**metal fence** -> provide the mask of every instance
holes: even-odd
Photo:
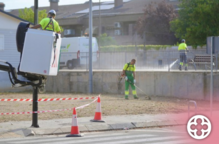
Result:
[[[125,52],[107,52],[93,53],[93,69],[121,70],[123,68],[124,64],[129,62],[134,58],[137,60],[136,65],[136,69],[138,70],[155,71],[165,71],[178,70],[179,64],[179,52],[176,50],[150,50],[146,51],[140,50],[139,51]],[[202,56],[206,56],[206,50],[204,49],[202,50],[191,50],[187,53],[188,69],[189,70],[210,70],[210,62],[204,57],[200,57],[200,62],[195,61],[195,59],[197,55]],[[88,70],[89,68],[89,53],[80,53],[80,64],[74,67],[74,69]],[[214,69],[217,70],[218,60],[218,54],[214,54]],[[61,59],[60,61],[61,63],[64,56],[67,63],[66,56],[61,54]],[[72,53],[73,56],[76,57],[77,53]],[[68,69],[67,67],[63,67],[63,69]]]

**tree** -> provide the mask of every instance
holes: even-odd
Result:
[[[173,32],[170,31],[170,21],[171,21],[177,17],[177,15],[174,8],[172,4],[168,4],[164,1],[163,1],[159,3],[151,2],[150,4],[146,5],[144,10],[144,14],[137,22],[135,28],[138,34],[140,34],[143,39],[144,35],[145,35],[147,40],[155,40],[157,44],[171,44],[175,43],[176,39]]]
[[[34,23],[34,11],[30,8],[26,8],[23,10],[19,10],[19,17],[32,23]],[[46,10],[42,10],[38,11],[38,19],[40,22],[43,18],[47,17],[47,14]]]
[[[106,35],[108,34],[105,33],[103,34],[98,37],[97,36],[98,45],[101,46],[105,46],[114,45],[116,43],[114,39],[111,37]]]
[[[179,17],[171,22],[171,30],[175,33],[176,37],[182,39],[186,39],[187,43],[190,45],[196,46],[200,45],[201,46],[206,44],[206,38],[209,36],[218,36],[219,34],[219,18],[218,20],[219,14],[219,8],[218,10],[219,5],[219,1],[217,0],[179,0],[182,2],[179,6],[180,9],[178,13],[179,13]]]
[[[34,11],[30,8],[26,8],[23,10],[19,10],[19,17],[32,23],[34,23]],[[38,21],[41,21],[42,19],[47,17],[47,13],[46,10],[42,10],[38,11]],[[61,32],[63,32],[63,29],[60,25]]]

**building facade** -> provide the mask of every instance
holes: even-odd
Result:
[[[10,63],[16,68],[17,68],[20,60],[20,54],[17,50],[16,41],[16,31],[18,26],[21,21],[26,21],[22,19],[9,13],[4,11],[4,4],[2,3],[0,3],[0,18],[1,22],[0,29],[0,60],[8,61]],[[11,87],[11,84],[9,80],[8,74],[9,73],[0,71],[0,88]]]

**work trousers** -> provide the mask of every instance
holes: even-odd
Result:
[[[134,79],[133,78],[129,78],[127,82],[125,79],[125,97],[128,97],[129,95],[129,85],[131,85],[132,91],[133,96],[136,97],[137,97],[136,87],[135,87],[134,83]]]
[[[185,66],[188,66],[187,61],[187,54],[185,53],[181,53],[180,51],[180,64],[182,67],[185,63]]]

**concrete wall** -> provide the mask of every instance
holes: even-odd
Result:
[[[154,96],[167,96],[183,98],[198,99],[209,99],[210,77],[209,73],[203,72],[152,72],[138,71],[136,80],[138,81],[136,85],[140,87],[147,95]],[[89,73],[85,71],[76,71],[74,72],[60,72],[57,77],[49,77],[47,82],[46,87],[47,92],[76,93],[88,93],[88,85]],[[108,93],[113,94],[124,94],[124,79],[120,84],[118,80],[120,73],[119,71],[94,71],[93,74],[93,87],[94,93],[100,93],[104,94]],[[219,84],[219,75],[214,75],[214,97],[219,100],[219,92],[218,88]],[[139,95],[143,95],[142,91],[137,90]]]

